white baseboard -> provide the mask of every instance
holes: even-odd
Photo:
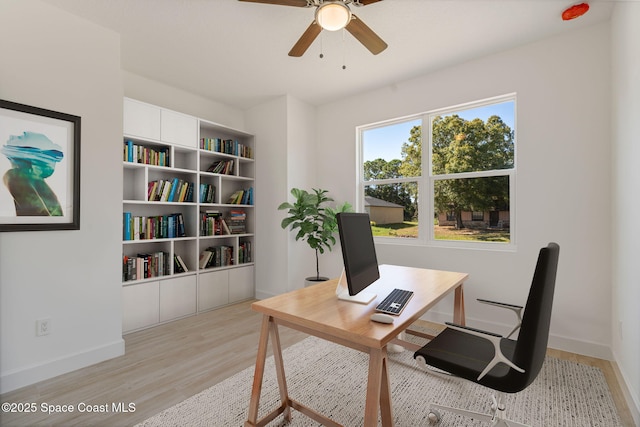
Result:
[[[255,298],[259,300],[260,300],[266,299],[277,295],[279,295],[274,293],[262,291],[258,289],[256,289],[255,292]]]
[[[636,426],[640,426],[640,399],[638,396],[631,392],[625,377],[618,364],[615,360],[611,362],[613,367],[615,375],[617,380],[620,385],[621,390],[630,412]]]
[[[93,348],[57,359],[48,361],[37,365],[33,365],[13,372],[3,373],[0,377],[0,393],[5,393],[63,374],[88,366],[116,357],[123,355],[125,351],[125,343],[123,339],[98,347]]]

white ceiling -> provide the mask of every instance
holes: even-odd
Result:
[[[324,31],[301,58],[291,58],[287,53],[313,19],[314,9],[224,0],[43,0],[121,34],[122,69],[240,109],[246,109],[287,93],[313,105],[320,105],[356,93],[392,84],[448,66],[609,19],[615,0],[590,0],[590,11],[581,18],[562,22],[561,11],[581,0],[386,0],[363,7],[352,7],[352,11],[389,44],[389,48],[375,57],[348,33]],[[320,59],[321,44],[325,58]]]

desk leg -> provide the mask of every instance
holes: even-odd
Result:
[[[265,425],[282,412],[287,423],[291,420],[290,401],[286,384],[282,354],[277,326],[272,317],[265,315],[262,323],[252,390],[248,414],[248,418],[244,425],[247,427]],[[274,411],[269,414],[259,421],[257,419],[265,365],[269,336],[271,336],[274,356],[275,366],[280,393],[281,401],[281,405]]]
[[[463,284],[461,284],[455,289],[454,302],[454,316],[453,322],[460,325],[465,326],[466,322],[465,321],[465,310],[463,288]]]
[[[245,427],[256,426],[257,422],[258,411],[264,372],[267,350],[269,334],[269,329],[271,318],[265,315],[263,318],[260,335],[253,383],[247,421],[245,423]]]
[[[270,324],[270,333],[272,340],[272,347],[274,356],[275,366],[279,387],[281,402],[284,407],[284,418],[286,422],[291,422],[291,417],[290,400],[286,383],[282,353],[278,330],[278,327],[273,320]]]
[[[370,355],[368,379],[364,424],[365,427],[377,426],[378,412],[380,410],[383,427],[393,427],[393,418],[391,402],[390,386],[388,370],[387,352],[386,347],[382,349],[370,349]]]

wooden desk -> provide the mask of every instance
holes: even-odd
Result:
[[[364,423],[365,427],[377,425],[378,411],[381,412],[383,426],[393,426],[393,419],[388,372],[387,343],[400,343],[411,350],[416,347],[395,338],[450,292],[454,291],[454,322],[464,324],[463,282],[467,279],[468,274],[390,265],[380,265],[380,279],[366,289],[377,294],[376,299],[367,305],[338,300],[335,294],[337,279],[332,280],[253,303],[252,310],[264,313],[248,416],[245,427],[264,426],[282,413],[287,421],[291,419],[291,408],[295,409],[326,426],[341,426],[334,421],[290,398],[288,393],[278,332],[278,325],[289,327],[370,354]],[[277,377],[280,391],[281,405],[261,419],[257,420],[258,410],[269,337],[271,337]],[[415,293],[401,314],[390,325],[371,322],[370,317],[375,311],[375,306],[395,288],[411,290]]]

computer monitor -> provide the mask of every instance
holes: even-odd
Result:
[[[362,292],[380,277],[372,232],[368,213],[347,213],[341,212],[336,215],[338,225],[344,268],[336,290],[339,299],[366,304],[372,301],[376,297],[375,293]]]

